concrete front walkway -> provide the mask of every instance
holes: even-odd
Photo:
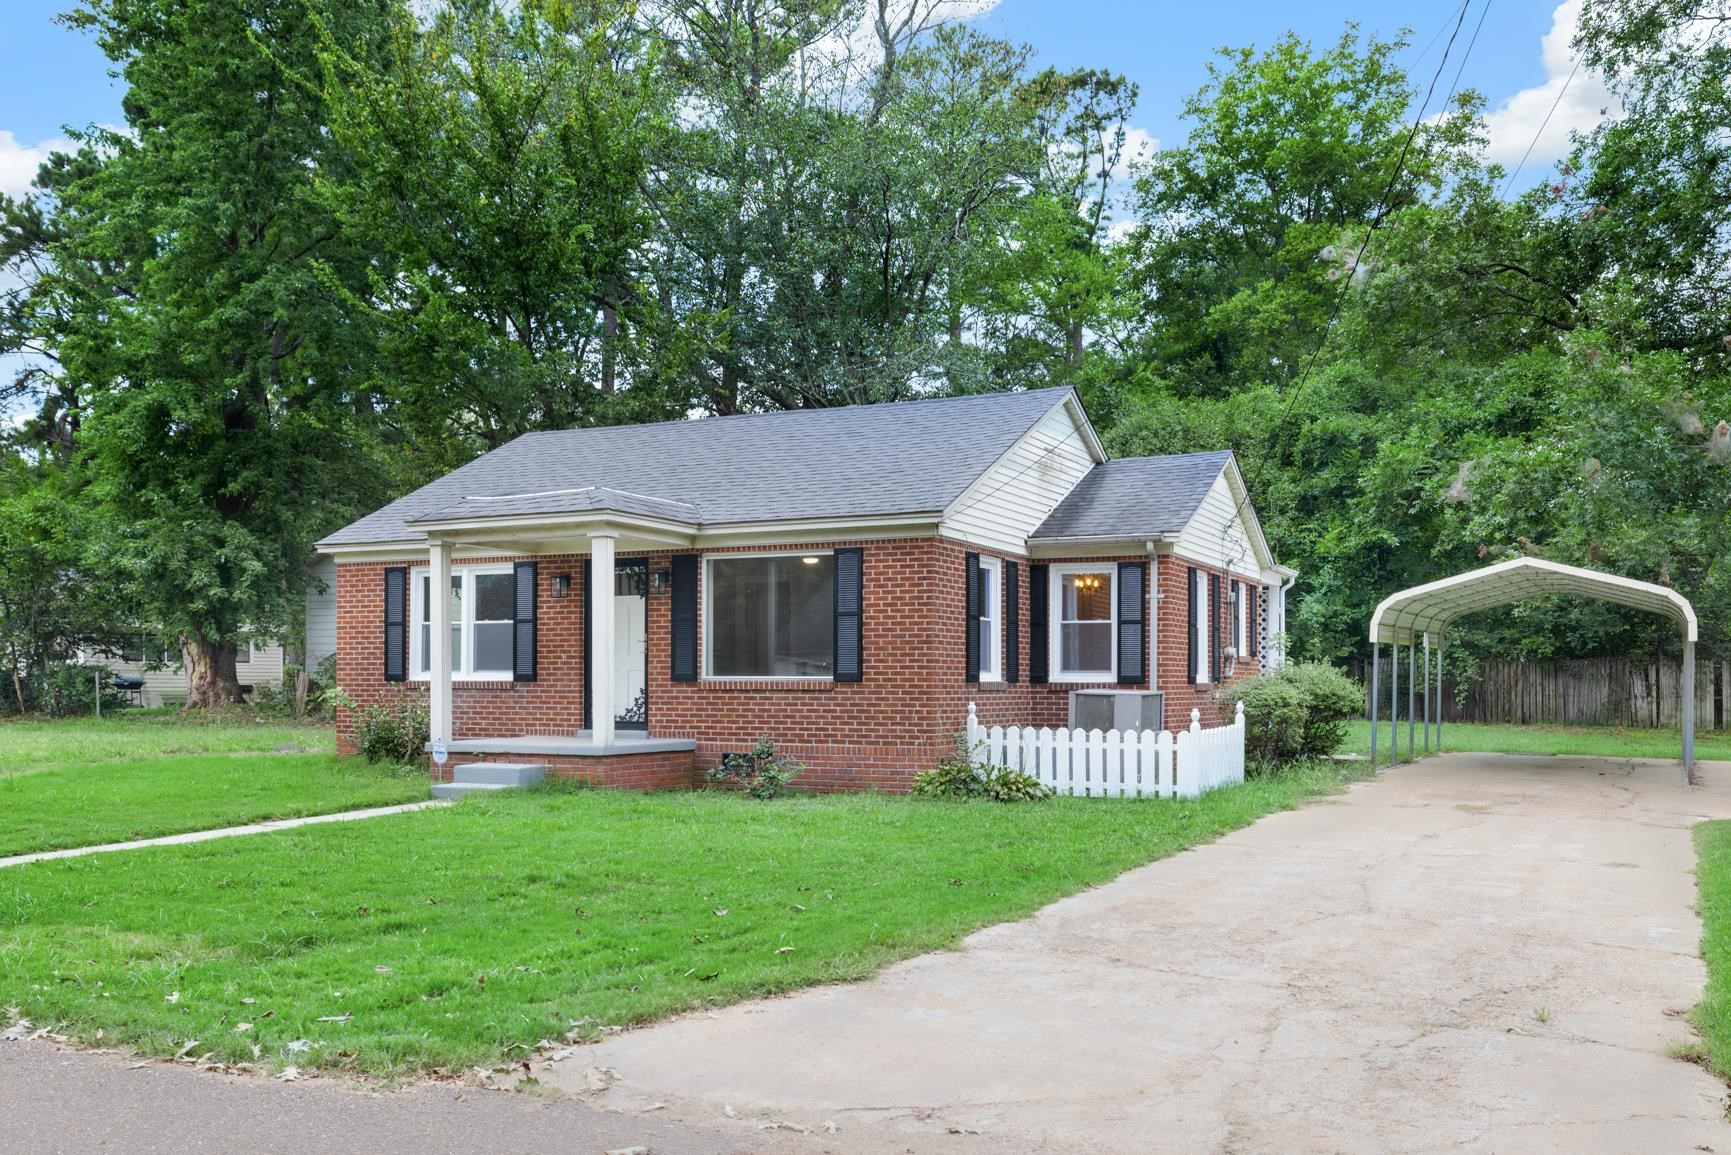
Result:
[[[1682,788],[1674,764],[1456,754],[1425,760],[1055,904],[1028,920],[979,932],[959,950],[909,960],[867,983],[821,989],[624,1033],[536,1075],[577,1090],[605,1075],[600,1104],[625,1111],[666,1103],[657,1116],[778,1142],[792,1134],[757,1130],[771,1121],[811,1129],[802,1151],[1510,1152],[1731,1151],[1725,1087],[1698,1067],[1667,1057],[1667,1045],[1693,1037],[1681,1017],[1703,988],[1689,826],[1702,817],[1731,816],[1731,764],[1703,764],[1704,787]]]
[[[434,800],[344,811],[289,819],[269,820],[242,825],[121,842],[37,852],[0,858],[0,869],[35,862],[157,846],[187,844],[222,838],[272,832],[308,825],[357,820],[411,812],[432,807],[450,805],[447,800]]]

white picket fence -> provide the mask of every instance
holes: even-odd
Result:
[[[1060,794],[1106,797],[1195,797],[1214,788],[1243,782],[1245,725],[1242,702],[1238,704],[1232,724],[1204,730],[1197,710],[1192,709],[1190,727],[1175,734],[1169,731],[1111,731],[978,725],[975,703],[968,704],[967,742],[977,764],[1004,766],[1027,773]]]

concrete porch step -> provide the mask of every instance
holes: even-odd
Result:
[[[518,787],[535,785],[543,780],[548,768],[546,763],[486,762],[459,764],[453,768],[453,784],[461,784]]]

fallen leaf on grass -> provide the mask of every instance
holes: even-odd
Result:
[[[714,915],[718,917],[725,917],[729,912],[728,908],[718,907],[713,910]]]
[[[165,997],[165,1002],[172,1004],[177,1004],[180,998],[179,992],[175,991],[166,996]]]
[[[242,1005],[253,1005],[256,1003],[256,999],[251,997],[246,997],[239,1000]]]
[[[237,1024],[234,1029],[234,1033],[245,1033],[253,1029],[253,1024],[249,1022],[242,1022]]]
[[[174,1054],[173,1061],[183,1061],[199,1043],[198,1039],[190,1040]]]
[[[791,952],[796,949],[792,946],[784,946],[776,949],[775,953],[779,955]]]
[[[384,965],[377,965],[373,968],[375,973],[384,974],[394,973],[394,968]]]
[[[316,1021],[320,1023],[346,1023],[352,1019],[352,1015],[348,1013],[343,1014],[319,1017]]]

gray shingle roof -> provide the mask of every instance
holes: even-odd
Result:
[[[539,433],[522,436],[323,539],[324,546],[424,541],[413,522],[466,516],[483,508],[498,516],[608,508],[697,524],[881,516],[942,511],[1070,391],[1053,389]],[[477,497],[513,497],[512,502],[468,502]]]
[[[1032,535],[1031,540],[1062,538],[1129,537],[1178,533],[1188,524],[1217,477],[1232,458],[1230,450],[1180,455],[1118,459],[1096,464]]]

